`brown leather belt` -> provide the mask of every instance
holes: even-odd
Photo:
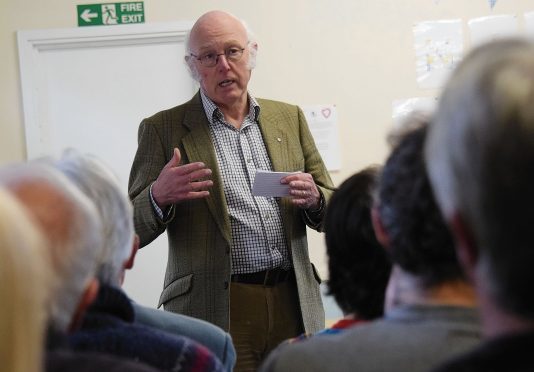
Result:
[[[278,268],[274,269],[268,270],[252,273],[238,274],[231,275],[231,281],[233,282],[247,284],[254,284],[268,286],[274,286],[279,283],[285,282],[293,278],[294,274],[293,270],[285,270]]]

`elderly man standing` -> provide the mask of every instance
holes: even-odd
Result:
[[[457,254],[479,297],[482,327],[487,340],[480,348],[443,367],[440,371],[534,371],[534,360],[531,353],[534,342],[534,303],[531,284],[534,280],[534,236],[532,232],[532,216],[534,212],[534,85],[534,43],[514,39],[499,41],[479,47],[468,55],[457,68],[442,94],[434,122],[430,129],[425,152],[429,174],[441,210],[455,237]]]
[[[274,101],[254,98],[248,91],[248,85],[255,62],[258,45],[242,21],[223,11],[211,11],[200,17],[190,31],[185,59],[193,76],[200,84],[200,91],[187,103],[158,113],[142,121],[139,130],[139,145],[130,174],[129,193],[135,208],[135,226],[143,247],[167,229],[169,241],[169,255],[163,291],[159,300],[166,310],[202,318],[230,331],[237,351],[237,370],[255,370],[264,356],[282,340],[305,332],[315,332],[324,327],[324,316],[319,289],[319,280],[309,260],[306,236],[306,225],[321,231],[325,206],[333,190],[332,182],[318,152],[302,112],[298,107]],[[299,172],[281,179],[289,188],[289,196],[281,199],[252,196],[251,190],[256,170]]]

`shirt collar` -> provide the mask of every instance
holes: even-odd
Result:
[[[215,103],[200,89],[200,93],[203,106],[204,110],[211,125],[217,120],[224,121],[223,115],[221,111]],[[260,107],[256,99],[248,92],[247,92],[249,104],[249,111],[248,116],[257,123],[260,111]]]

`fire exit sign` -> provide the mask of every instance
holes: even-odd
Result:
[[[143,2],[124,2],[122,3],[111,3],[93,4],[77,5],[78,22],[78,26],[87,26],[110,25],[125,24],[140,23],[144,23],[145,19]]]

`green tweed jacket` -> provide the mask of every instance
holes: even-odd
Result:
[[[138,149],[134,159],[129,181],[129,193],[134,205],[135,228],[141,239],[141,246],[145,246],[166,230],[169,242],[168,259],[163,290],[160,297],[159,306],[163,305],[165,310],[200,318],[215,324],[226,330],[229,330],[229,282],[232,269],[230,252],[232,240],[230,222],[224,195],[222,180],[210,134],[208,121],[202,106],[199,92],[188,103],[160,112],[141,122],[138,134]],[[296,106],[268,100],[258,99],[260,106],[259,124],[268,153],[275,171],[301,171],[310,173],[328,202],[333,190],[332,182],[315,145],[302,111]],[[202,161],[212,170],[213,185],[208,198],[184,202],[175,205],[172,215],[164,220],[160,219],[152,208],[149,196],[149,187],[172,156],[174,147],[180,148],[183,163]],[[324,327],[324,312],[319,290],[320,280],[309,259],[303,211],[293,206],[284,197],[280,201],[285,231],[296,275],[303,323],[306,332],[316,332]],[[321,231],[322,224],[313,227]]]

